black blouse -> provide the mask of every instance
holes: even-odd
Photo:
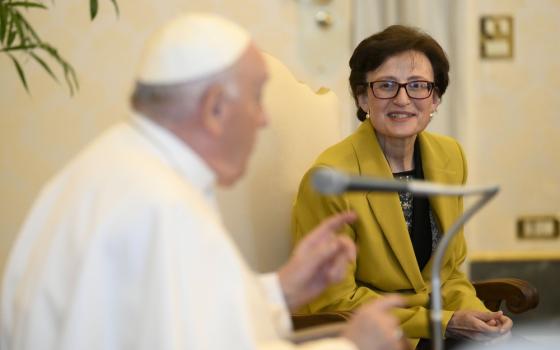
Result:
[[[435,220],[427,197],[414,196],[409,192],[399,192],[399,198],[418,265],[421,271],[425,267],[437,245],[441,237],[441,233]],[[394,178],[400,180],[409,181],[413,179],[420,180],[424,179],[420,149],[417,138],[414,147],[414,169],[409,171],[393,173]]]

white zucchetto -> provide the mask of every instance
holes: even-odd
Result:
[[[250,36],[245,30],[236,24],[216,15],[199,13],[182,14],[166,24],[152,35],[143,51],[137,76],[137,81],[146,84],[170,84],[188,82],[225,70],[234,64],[242,55],[251,41]]]

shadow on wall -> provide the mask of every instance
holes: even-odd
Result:
[[[339,103],[334,93],[330,91],[313,92],[307,85],[300,83],[282,63],[272,56],[265,54],[270,77],[264,92],[263,102],[269,118],[269,126],[260,132],[250,165],[246,175],[233,189],[218,191],[218,202],[226,225],[245,257],[254,269],[262,272],[274,270],[287,260],[291,247],[290,229],[291,209],[300,179],[320,152],[340,139]]]

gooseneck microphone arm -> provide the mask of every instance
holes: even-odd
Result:
[[[463,225],[493,197],[499,192],[499,186],[465,186],[436,184],[424,181],[404,181],[358,176],[351,176],[327,167],[321,167],[313,173],[313,183],[318,192],[325,194],[339,194],[347,192],[368,192],[372,191],[393,192],[410,192],[415,195],[426,196],[442,195],[449,196],[461,195],[462,196],[478,194],[482,196],[457,219],[443,236],[436,249],[431,272],[431,309],[430,313],[432,336],[432,344],[433,350],[443,350],[442,309],[440,271],[443,257],[451,241]]]
[[[431,299],[431,310],[430,314],[432,334],[432,346],[433,350],[443,350],[442,310],[441,285],[440,274],[443,257],[451,241],[463,225],[493,197],[499,192],[499,186],[488,186],[485,190],[481,192],[482,196],[456,220],[446,233],[438,244],[434,257],[434,261],[431,272],[431,284],[432,288]]]

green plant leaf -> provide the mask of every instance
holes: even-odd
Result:
[[[58,82],[58,80],[57,78],[48,65],[44,60],[34,53],[35,52],[30,51],[29,54],[36,62],[40,64],[43,68],[54,80]]]
[[[70,90],[70,94],[73,95],[75,90],[79,90],[79,85],[77,77],[75,72],[71,65],[64,59],[60,56],[57,50],[53,47],[46,43],[42,43],[40,48],[48,53],[62,68],[64,73],[64,77],[67,84]]]
[[[17,36],[17,30],[10,28],[10,32],[8,33],[7,42],[7,46],[10,47],[11,47]]]
[[[18,19],[22,24],[25,28],[27,33],[30,34],[36,43],[41,43],[42,41],[36,33],[32,26],[28,23],[26,19],[20,14],[18,17]]]
[[[26,51],[35,49],[40,48],[40,45],[36,44],[29,44],[25,45],[20,45],[8,47],[0,49],[0,53],[2,52],[21,51]]]
[[[29,90],[25,75],[25,74],[21,66],[17,60],[13,55],[9,54],[8,53],[9,56],[12,60],[15,66],[20,79],[26,91],[29,93]]]
[[[68,64],[64,64],[63,67],[64,71],[64,75],[66,82],[70,89],[70,94],[74,96],[74,91],[79,89],[79,84],[74,69]]]
[[[90,0],[90,19],[93,20],[96,16],[98,12],[98,1],[96,0]]]
[[[9,15],[9,13],[4,6],[5,5],[0,5],[0,42],[4,42],[5,35],[7,31]]]
[[[46,5],[42,4],[43,3],[38,3],[26,1],[20,1],[16,2],[10,2],[3,5],[3,6],[10,7],[17,7],[34,8],[38,8],[47,9]]]
[[[21,16],[18,12],[14,13],[14,20],[17,33],[17,37],[19,38],[20,45],[26,46],[25,45],[28,40],[26,34],[25,36],[24,30],[22,25]]]
[[[120,13],[117,1],[115,0],[111,0],[111,2],[112,2],[115,9],[115,11],[117,15],[117,18],[120,14]]]
[[[14,17],[15,13],[11,10],[9,10],[9,17],[7,22],[6,31],[5,36],[6,34],[5,41],[4,41],[6,45],[8,47],[12,46],[13,40],[15,39],[14,22],[18,19],[14,19]]]

